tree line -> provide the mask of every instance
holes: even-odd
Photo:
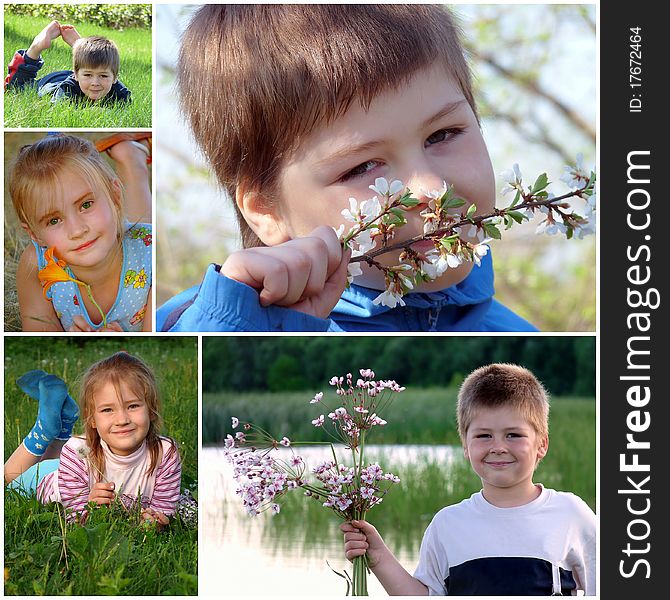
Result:
[[[480,337],[350,336],[338,337],[203,337],[203,387],[205,392],[232,391],[275,391],[304,390],[322,387],[333,376],[356,372],[361,368],[372,368],[380,379],[396,379],[401,385],[419,387],[460,385],[464,377],[477,367],[494,362],[516,363],[530,369],[553,395],[595,396],[595,338],[591,336],[581,337],[550,336],[546,337]]]

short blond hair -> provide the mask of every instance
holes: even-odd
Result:
[[[549,400],[547,392],[541,382],[526,368],[512,364],[497,363],[481,367],[472,372],[464,381],[459,391],[457,409],[458,430],[462,443],[465,447],[467,432],[472,421],[479,410],[509,406],[518,410],[524,419],[528,421],[540,437],[548,437]]]
[[[177,83],[182,109],[221,186],[233,201],[239,186],[258,191],[269,209],[277,204],[277,184],[282,164],[317,125],[331,122],[343,114],[356,101],[366,109],[381,92],[400,89],[417,73],[437,63],[451,76],[476,114],[471,75],[462,47],[460,28],[447,8],[439,5],[367,4],[363,5],[319,4],[211,4],[199,8],[184,34],[177,69]],[[262,246],[261,242],[235,205],[244,247]]]
[[[50,213],[56,203],[56,199],[68,183],[62,179],[64,168],[70,168],[83,177],[91,187],[102,189],[114,213],[118,239],[122,239],[125,228],[125,220],[122,199],[118,191],[121,187],[119,179],[98,152],[93,143],[85,139],[70,135],[49,135],[34,143],[22,147],[10,167],[9,182],[9,192],[19,221],[27,225],[31,232],[35,233],[39,216]]]
[[[80,38],[75,42],[72,48],[73,66],[73,70],[76,74],[80,69],[87,68],[108,68],[117,79],[120,66],[120,57],[118,48],[114,42],[102,36],[90,36]]]

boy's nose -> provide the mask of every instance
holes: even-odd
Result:
[[[429,193],[443,189],[444,181],[444,174],[439,172],[424,158],[414,162],[408,172],[403,181],[407,187],[411,190],[413,197],[421,201],[422,204],[427,204],[430,199]]]

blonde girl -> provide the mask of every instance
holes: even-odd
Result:
[[[143,518],[164,525],[175,511],[180,494],[181,468],[180,458],[174,441],[159,435],[161,421],[159,397],[154,373],[142,360],[125,352],[119,352],[92,365],[83,376],[80,395],[81,415],[84,426],[84,436],[72,436],[72,428],[79,415],[77,404],[68,394],[65,383],[57,377],[41,371],[29,371],[16,382],[28,395],[38,400],[38,412],[35,426],[5,464],[5,481],[13,487],[28,491],[35,491],[40,502],[59,502],[77,514],[83,514],[88,501],[107,506],[118,500],[129,510],[140,510]]]
[[[145,155],[129,141],[116,144],[108,152],[116,161],[123,182],[106,163],[92,143],[76,136],[56,134],[48,136],[21,149],[11,168],[9,190],[20,224],[32,239],[20,258],[16,279],[20,314],[23,331],[151,331],[152,239],[150,219],[151,201]]]

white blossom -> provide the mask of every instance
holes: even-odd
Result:
[[[377,193],[382,196],[392,196],[404,190],[404,186],[400,180],[395,180],[390,183],[384,178],[375,178],[375,184],[368,187]]]

